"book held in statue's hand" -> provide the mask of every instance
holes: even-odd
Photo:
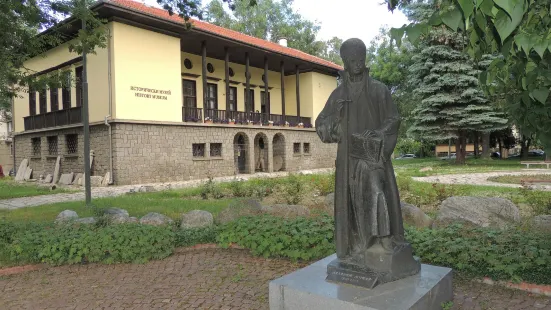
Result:
[[[374,163],[378,163],[380,159],[383,146],[383,140],[376,132],[367,129],[364,133],[358,133],[352,134],[351,139],[351,152],[350,156],[368,161]]]

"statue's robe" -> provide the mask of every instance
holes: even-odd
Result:
[[[336,166],[335,215],[335,232],[338,259],[349,259],[354,253],[366,251],[380,238],[389,238],[393,244],[404,242],[404,236],[399,194],[391,161],[391,156],[396,144],[400,120],[397,106],[393,103],[390,92],[384,84],[371,78],[366,70],[361,81],[354,83],[350,81],[346,72],[341,72],[343,82],[333,91],[315,123],[317,133],[324,143],[338,143]],[[374,135],[382,140],[380,156],[374,162],[350,156],[348,146],[354,134]],[[340,104],[349,105],[349,120],[344,113],[345,108],[339,109]],[[343,137],[344,126],[348,126],[348,137]],[[347,103],[339,103],[343,100],[352,100]],[[348,161],[348,172],[344,170]]]

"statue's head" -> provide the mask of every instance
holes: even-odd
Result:
[[[352,75],[359,75],[363,73],[365,69],[366,51],[366,46],[362,40],[356,38],[352,38],[345,41],[342,45],[340,49],[340,55],[344,63],[344,67],[347,72]]]

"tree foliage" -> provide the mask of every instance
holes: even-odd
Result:
[[[444,25],[465,38],[465,52],[475,59],[480,59],[486,54],[501,54],[502,57],[496,58],[484,73],[480,74],[480,80],[489,94],[501,94],[505,99],[503,107],[517,125],[528,134],[535,134],[546,147],[551,148],[551,100],[549,95],[551,84],[551,21],[551,0],[439,0],[435,2],[439,9],[433,13],[429,19],[422,22],[415,22],[398,29],[393,29],[393,37],[399,42],[404,34],[412,41],[417,41],[420,36],[427,33],[432,26]],[[419,2],[415,0],[385,0],[391,10]]]

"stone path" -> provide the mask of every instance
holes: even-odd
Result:
[[[527,170],[512,172],[503,171],[497,172],[478,173],[462,174],[437,175],[425,177],[413,177],[412,179],[416,181],[432,183],[453,184],[480,185],[518,188],[522,185],[514,184],[500,183],[488,181],[487,178],[493,177],[511,175],[513,176],[522,175],[551,174],[551,170],[534,169],[532,170]]]
[[[155,191],[196,187],[204,183],[206,179],[188,181],[159,183],[155,183],[132,185],[104,187],[98,187],[92,188],[92,198],[113,197],[122,195],[132,191],[144,191],[148,188]],[[80,201],[85,200],[85,195],[83,191],[76,193],[68,193],[27,197],[0,200],[0,210],[5,209],[9,210],[27,207],[31,207],[61,202],[74,201]],[[274,178],[287,176],[290,172],[277,172],[273,173],[260,173],[244,175],[239,175],[238,178],[245,180],[256,178]],[[308,174],[329,173],[334,169],[316,169],[314,170],[304,170],[296,173]],[[233,176],[223,177],[212,178],[217,182],[229,182],[235,179],[234,175]]]
[[[0,308],[5,309],[154,309],[268,309],[268,281],[282,276],[304,266],[284,260],[253,257],[247,251],[232,249],[211,249],[193,250],[189,249],[178,252],[169,258],[142,265],[134,264],[99,265],[79,265],[55,267],[0,278]],[[453,309],[500,309],[522,310],[527,309],[551,309],[550,298],[533,296],[523,292],[494,287],[469,281],[465,282],[454,280],[455,295]]]

